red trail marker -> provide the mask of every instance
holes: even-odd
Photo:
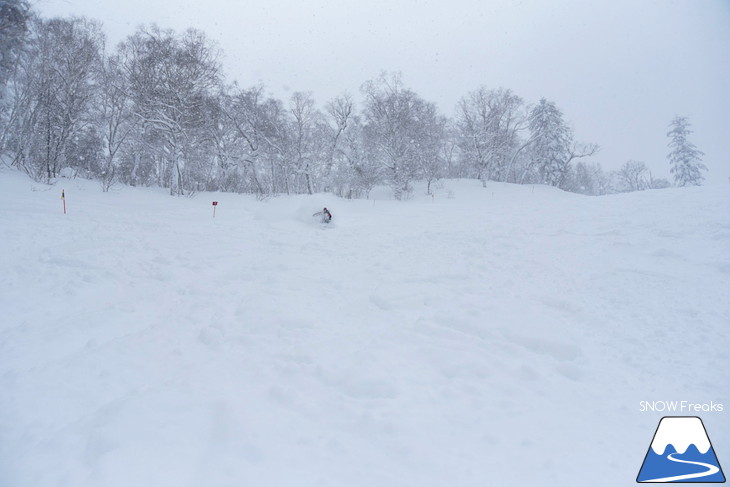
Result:
[[[213,208],[213,218],[215,218],[215,214],[216,208],[218,204],[217,200],[212,202]]]
[[[62,189],[61,198],[63,202],[63,209],[65,215],[66,213],[66,208],[65,195],[65,191],[66,190]]]

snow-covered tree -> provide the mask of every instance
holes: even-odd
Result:
[[[330,123],[332,144],[330,154],[331,164],[328,173],[328,180],[332,190],[338,195],[347,198],[367,197],[374,186],[381,181],[382,172],[376,161],[368,157],[365,148],[363,125],[360,118],[355,112],[352,98],[346,94],[331,101],[326,108]]]
[[[97,76],[99,89],[98,100],[96,107],[99,125],[104,147],[104,156],[101,165],[100,177],[103,191],[108,191],[118,177],[119,156],[120,150],[137,128],[137,120],[132,110],[132,101],[129,95],[129,86],[128,81],[122,69],[120,59],[116,54],[104,59],[100,64]]]
[[[648,170],[644,162],[631,160],[626,162],[615,174],[620,185],[619,188],[622,191],[639,191],[644,190],[650,187],[649,181],[647,179]]]
[[[207,141],[206,148],[213,151],[205,175],[205,188],[211,191],[243,192],[247,190],[244,183],[245,179],[235,157],[236,139],[235,127],[228,121],[224,104],[230,105],[230,99],[222,88],[215,96],[211,96],[206,104],[204,130],[204,136]]]
[[[477,178],[484,182],[490,180],[504,181],[508,179],[515,153],[519,147],[519,132],[524,128],[525,117],[522,109],[523,103],[522,99],[507,89],[489,90],[483,87],[460,99],[457,110],[458,142],[461,154],[467,164],[473,167]]]
[[[332,180],[332,172],[335,166],[336,159],[342,145],[343,136],[351,122],[354,114],[354,103],[351,95],[346,93],[338,96],[326,104],[325,110],[326,116],[326,122],[329,128],[330,140],[329,147],[326,154],[326,161],[323,170],[323,174],[326,186],[331,186]]]
[[[571,169],[568,175],[563,189],[576,193],[588,195],[603,195],[612,192],[608,175],[605,174],[600,164],[596,163],[587,163],[579,160]]]
[[[469,169],[461,154],[458,136],[458,129],[455,122],[451,119],[445,119],[444,134],[444,138],[441,150],[442,158],[444,166],[445,177],[452,178],[461,178],[468,177]]]
[[[204,132],[207,100],[218,90],[220,78],[217,48],[199,31],[190,28],[180,36],[170,30],[163,30],[154,25],[148,28],[142,27],[119,46],[123,68],[128,75],[129,91],[133,101],[133,112],[142,125],[142,134],[149,151],[153,152],[156,161],[158,181],[162,186],[169,187],[171,194],[185,194],[192,173],[199,170],[193,166],[201,163],[200,156],[205,157],[206,152],[202,151],[200,137]]]
[[[242,189],[255,194],[260,198],[276,192],[276,159],[283,149],[279,148],[277,134],[281,131],[279,127],[283,108],[280,102],[266,97],[263,86],[259,86],[243,89],[234,84],[223,93],[220,105],[221,112],[224,116],[220,126],[221,131],[216,144],[226,179],[237,175],[242,178]]]
[[[436,128],[442,124],[434,104],[425,101],[410,89],[404,87],[399,74],[383,75],[376,80],[367,82],[362,88],[365,96],[364,125],[365,146],[369,157],[376,161],[382,167],[384,176],[393,189],[395,197],[399,199],[407,197],[412,191],[412,182],[423,175],[423,168],[422,164],[437,160],[441,145],[437,138],[443,136],[443,131]]]
[[[531,164],[525,169],[521,181],[528,175],[532,168],[537,172],[538,182],[562,188],[570,169],[571,162],[575,159],[591,156],[598,150],[598,146],[594,144],[580,144],[574,142],[572,131],[563,118],[562,112],[554,103],[543,98],[530,112],[529,119]]]
[[[707,171],[707,167],[702,162],[702,157],[704,153],[688,140],[688,135],[692,133],[689,121],[687,117],[677,116],[670,122],[670,131],[666,134],[670,138],[669,147],[672,149],[668,156],[670,167],[670,171],[673,176],[677,186],[683,186],[700,185],[705,178],[700,171]]]
[[[327,159],[329,130],[322,113],[316,109],[315,101],[311,93],[294,92],[290,101],[290,109],[291,121],[289,125],[291,133],[290,142],[290,159],[292,163],[295,191],[311,194],[319,187],[319,183],[323,178],[323,173],[326,169],[325,160]]]
[[[25,111],[23,95],[28,93],[29,87],[24,85],[25,72],[24,67],[24,54],[30,28],[30,21],[32,14],[28,2],[24,0],[0,0],[0,161],[5,155],[17,162],[17,152],[7,146],[11,137],[15,137],[17,142],[18,119],[22,119]]]
[[[7,129],[7,150],[12,153],[13,163],[36,179],[49,180],[56,177],[59,171],[65,166],[81,168],[92,174],[96,172],[101,150],[101,141],[93,121],[92,110],[97,91],[94,76],[101,59],[101,48],[103,44],[103,35],[97,23],[80,18],[64,19],[57,18],[48,20],[37,20],[32,23],[33,34],[21,67],[13,81],[13,117]]]
[[[267,165],[263,174],[269,194],[276,194],[293,191],[290,184],[291,170],[291,132],[289,124],[289,114],[282,101],[272,98],[266,98],[256,109],[259,127],[258,130],[266,144],[263,146],[264,154],[263,162]]]
[[[571,131],[564,121],[562,113],[553,102],[550,102],[543,98],[530,112],[529,121],[530,138],[532,142],[531,151],[531,161],[539,175],[540,182],[556,186],[567,170],[563,156],[567,151],[572,139]]]
[[[17,59],[25,43],[28,30],[28,25],[30,17],[30,7],[28,2],[24,0],[0,0],[0,105],[3,101],[5,96],[5,84],[15,67]]]
[[[447,125],[447,119],[437,114],[435,105],[430,103],[427,111],[428,115],[424,118],[423,131],[423,135],[420,140],[418,149],[420,154],[419,159],[420,175],[427,183],[427,194],[432,195],[432,184],[442,178],[446,172],[445,156],[448,152],[448,145],[446,141]]]
[[[649,171],[649,180],[648,184],[650,189],[663,189],[671,187],[671,183],[667,179],[663,178],[654,178]]]

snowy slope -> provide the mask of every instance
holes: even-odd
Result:
[[[49,188],[5,169],[0,176],[0,486],[156,486],[601,486],[632,485],[662,413],[639,413],[639,401],[682,400],[730,404],[728,338],[730,314],[730,188],[724,186],[665,190],[595,198],[564,193],[550,188],[447,180],[434,199],[418,195],[407,203],[388,200],[344,201],[327,195],[282,197],[259,203],[249,196],[200,194],[193,198],[172,198],[160,190],[120,187],[105,195],[94,182],[62,180]],[[730,426],[725,412],[702,415],[720,461],[730,463]],[[333,226],[323,229],[309,217],[324,205],[333,210]],[[69,214],[62,215],[60,189],[66,189]],[[213,220],[211,200],[221,202]]]

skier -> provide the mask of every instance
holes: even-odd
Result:
[[[325,207],[324,207],[322,211],[317,212],[313,214],[313,216],[317,217],[321,217],[320,218],[321,223],[328,223],[332,220],[332,215],[330,211]]]
[[[331,220],[332,219],[332,215],[330,211],[325,207],[324,208],[322,212],[322,222],[325,223],[329,223]]]

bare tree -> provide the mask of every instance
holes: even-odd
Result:
[[[398,74],[387,75],[383,74],[378,79],[365,83],[362,90],[365,96],[364,125],[365,144],[368,155],[382,167],[387,181],[391,186],[397,199],[406,198],[412,191],[412,182],[423,175],[423,164],[437,160],[441,142],[433,139],[444,134],[435,129],[441,123],[434,105],[421,99],[418,95],[409,89],[405,88]]]
[[[579,160],[570,170],[563,185],[563,189],[580,194],[591,195],[598,195],[607,194],[610,190],[608,183],[608,178],[599,163],[587,163]]]
[[[632,160],[626,162],[617,172],[616,174],[621,190],[626,191],[639,191],[644,190],[650,187],[646,177],[648,171],[645,163],[641,161],[636,161]]]
[[[327,106],[327,110],[335,126],[330,132],[332,138],[331,159],[331,165],[328,175],[328,180],[335,194],[346,198],[367,197],[374,186],[382,181],[382,171],[378,162],[367,155],[363,125],[359,116],[354,113],[352,101],[348,99],[339,98]]]
[[[426,180],[427,186],[427,194],[431,196],[432,192],[431,186],[433,182],[443,178],[445,171],[444,155],[446,150],[446,128],[447,122],[446,118],[437,114],[435,105],[429,103],[425,110],[425,116],[420,117],[421,125],[421,137],[418,143],[418,158],[420,169],[420,176]]]
[[[507,180],[511,172],[515,158],[515,153],[520,149],[519,134],[526,126],[526,117],[522,110],[523,100],[506,89],[489,90],[482,87],[461,99],[458,105],[457,125],[459,132],[459,146],[462,155],[475,170],[477,178],[485,184],[490,179],[501,181]]]
[[[98,157],[100,150],[100,141],[94,127],[91,106],[96,93],[96,85],[92,82],[94,73],[101,59],[101,47],[103,43],[103,35],[98,24],[82,18],[39,20],[32,23],[34,35],[22,67],[13,79],[14,107],[6,139],[13,154],[13,163],[35,178],[48,181],[56,177],[63,166],[82,167],[93,172],[95,168],[92,160]]]
[[[444,129],[444,138],[441,150],[441,155],[444,165],[445,177],[456,178],[468,177],[468,169],[461,156],[458,138],[458,130],[452,119],[446,119]]]
[[[304,188],[308,194],[313,194],[316,184],[315,179],[321,179],[321,174],[325,169],[323,162],[327,157],[327,149],[328,129],[323,114],[316,109],[314,100],[311,93],[296,92],[291,96],[290,112],[293,119],[291,125],[292,135],[291,139],[293,160],[296,178],[303,181]]]
[[[118,155],[122,147],[137,128],[137,120],[132,109],[132,101],[129,95],[129,85],[124,73],[119,56],[115,55],[107,58],[102,61],[97,75],[98,79],[99,93],[97,107],[100,127],[104,143],[105,152],[100,175],[103,192],[107,192],[116,180],[118,168]]]
[[[205,121],[205,103],[218,88],[220,80],[217,48],[199,31],[190,29],[180,36],[169,30],[162,30],[154,25],[148,28],[141,28],[120,46],[122,65],[128,77],[130,94],[133,101],[133,112],[143,126],[143,133],[149,149],[156,153],[158,180],[163,186],[170,187],[170,194],[184,194],[187,180],[193,165],[201,161],[189,157],[196,152],[198,139]]]
[[[324,171],[325,178],[329,178],[337,155],[341,145],[342,136],[348,127],[353,115],[354,104],[352,98],[348,93],[335,98],[326,105],[325,109],[328,116],[333,125],[330,126],[331,142],[329,150],[327,154],[327,162]]]
[[[285,111],[280,101],[266,97],[262,85],[243,90],[234,85],[225,93],[221,107],[226,121],[231,127],[233,137],[229,145],[228,156],[243,168],[247,187],[260,197],[286,190],[287,171],[285,167],[288,148]]]
[[[648,181],[648,187],[651,189],[663,189],[671,187],[671,183],[667,179],[663,178],[654,178],[650,170],[649,172]]]

